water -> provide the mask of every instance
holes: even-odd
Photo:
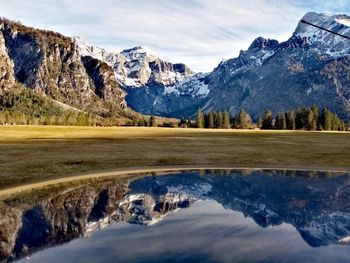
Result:
[[[345,262],[350,260],[350,174],[326,174],[321,172],[279,171],[186,171],[173,174],[140,177],[131,181],[120,181],[108,180],[59,189],[43,194],[38,193],[30,202],[24,195],[4,202],[0,223],[0,245],[5,233],[8,240],[14,237],[13,246],[2,246],[8,249],[7,259],[22,258],[23,262],[74,262],[311,262]],[[11,221],[12,225],[4,223]]]

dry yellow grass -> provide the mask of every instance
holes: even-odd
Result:
[[[151,166],[192,165],[243,167],[278,168],[300,168],[350,170],[350,133],[337,133],[286,131],[201,130],[197,129],[146,128],[126,127],[119,128],[85,127],[24,126],[0,127],[0,189],[21,184],[76,175],[83,173],[111,170],[126,167]]]

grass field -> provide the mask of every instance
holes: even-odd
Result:
[[[27,126],[1,126],[0,131],[0,189],[21,184],[55,178],[77,175],[83,173],[117,169],[117,168],[143,166],[202,165],[209,165],[239,167],[275,168],[293,168],[350,170],[350,133],[341,133],[289,131],[258,131],[224,130],[180,129],[126,127],[120,128],[83,127]]]

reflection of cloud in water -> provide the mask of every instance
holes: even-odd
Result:
[[[214,201],[200,201],[189,208],[181,210],[168,216],[162,221],[155,225],[149,226],[131,225],[123,223],[114,225],[101,231],[96,232],[89,238],[77,240],[65,245],[40,252],[33,256],[33,262],[137,262],[141,260],[145,262],[221,262],[244,261],[294,262],[299,261],[307,262],[311,261],[318,262],[340,262],[345,261],[349,258],[350,248],[346,246],[338,246],[334,245],[317,248],[313,248],[307,245],[293,226],[287,224],[266,228],[261,228],[250,218],[244,218],[242,213],[225,210],[221,205]]]

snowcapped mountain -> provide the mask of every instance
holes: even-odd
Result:
[[[318,51],[320,55],[328,55],[334,57],[345,55],[350,53],[349,39],[347,39],[327,31],[321,30],[318,28],[310,26],[308,23],[314,24],[314,25],[325,28],[331,31],[350,37],[350,17],[346,15],[339,15],[323,14],[312,12],[308,12],[302,19],[299,23],[293,35],[294,37],[298,38],[302,38],[304,43],[310,45],[310,47],[314,48]]]
[[[280,43],[276,40],[259,37],[253,41],[247,50],[240,52],[239,56],[222,62],[210,73],[204,74],[204,81],[200,81],[199,75],[194,75],[196,80],[185,84],[177,84],[173,87],[165,87],[164,92],[153,92],[147,89],[145,92],[129,93],[128,101],[130,106],[142,112],[157,113],[173,117],[194,116],[199,107],[205,111],[226,109],[232,114],[237,114],[242,107],[256,120],[266,109],[270,109],[275,113],[306,106],[316,105],[320,107],[326,107],[337,113],[343,119],[350,120],[350,79],[349,75],[350,65],[350,40],[336,34],[341,34],[350,37],[350,17],[346,15],[334,15],[309,12],[301,19],[292,35],[287,41]],[[317,27],[327,28],[327,30],[323,30]],[[199,90],[206,90],[202,94]]]
[[[80,39],[75,40],[82,56],[91,56],[109,64],[114,70],[117,81],[127,93],[126,100],[129,106],[139,112],[146,114],[153,114],[171,117],[193,117],[199,107],[205,111],[214,110],[227,110],[232,114],[237,114],[242,107],[251,114],[253,119],[257,119],[268,107],[275,113],[292,109],[299,107],[315,105],[328,108],[335,112],[343,119],[350,120],[350,78],[348,74],[350,67],[350,40],[336,34],[340,34],[350,37],[350,17],[342,14],[335,15],[309,12],[301,19],[292,35],[287,41],[280,43],[276,40],[260,37],[254,40],[247,50],[241,51],[238,57],[223,61],[210,73],[195,73],[183,64],[175,64],[163,61],[150,50],[143,47],[137,47],[125,50],[120,53],[111,53],[99,48],[89,47]],[[322,31],[319,27],[328,29]]]
[[[101,48],[89,46],[80,38],[76,36],[75,42],[81,56],[90,56],[96,59],[98,59],[108,64],[113,67],[117,81],[123,86],[133,88],[138,88],[146,85],[150,82],[166,85],[174,85],[174,84],[184,80],[195,73],[185,65],[180,63],[172,63],[164,61],[155,55],[151,49],[145,47],[139,46],[130,49],[126,49],[119,53],[111,53]]]

